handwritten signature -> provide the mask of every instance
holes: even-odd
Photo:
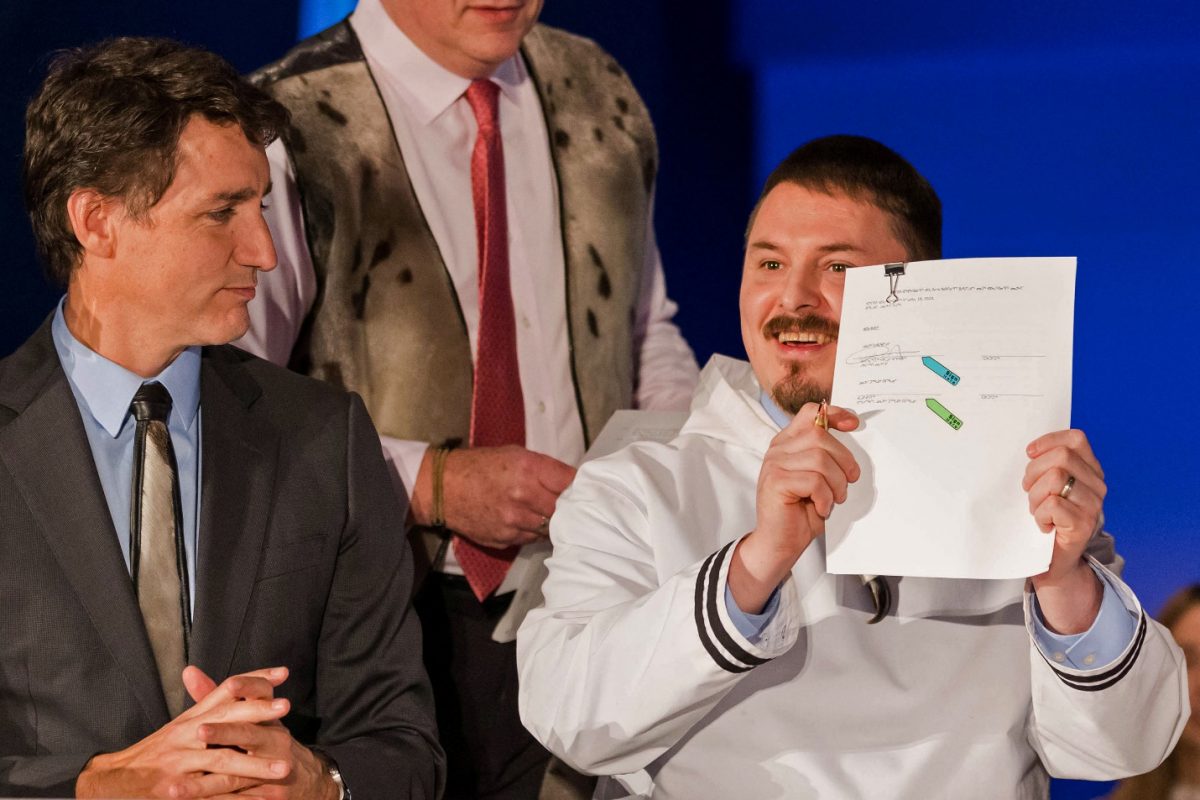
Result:
[[[869,366],[885,364],[914,356],[919,351],[909,350],[903,350],[901,346],[888,343],[880,343],[867,346],[848,357],[845,362],[849,365],[864,365]]]

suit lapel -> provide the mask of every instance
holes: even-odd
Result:
[[[158,728],[169,720],[156,668],[133,589],[99,479],[76,401],[51,343],[48,326],[44,326],[12,359],[12,368],[3,375],[10,398],[32,388],[34,393],[9,404],[18,415],[0,430],[0,456],[15,481],[59,565],[114,660],[120,665],[151,727]]]
[[[202,460],[199,548],[192,660],[218,682],[228,675],[256,577],[272,502],[278,446],[277,433],[269,423],[250,410],[261,389],[224,348],[206,349],[201,374]]]

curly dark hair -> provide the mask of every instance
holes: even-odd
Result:
[[[88,187],[106,196],[120,198],[131,215],[138,219],[161,198],[175,177],[178,137],[192,116],[198,114],[216,124],[238,124],[250,142],[264,147],[277,138],[289,121],[287,109],[242,78],[231,64],[216,54],[167,39],[124,37],[57,54],[46,78],[27,108],[23,171],[24,197],[44,270],[51,281],[65,287],[83,252],[68,219],[67,200],[75,190]]]
[[[841,192],[853,199],[871,203],[892,216],[894,233],[913,261],[941,258],[942,212],[940,200],[929,182],[905,159],[882,143],[866,137],[850,135],[832,135],[813,140],[796,149],[774,169],[768,177],[750,218],[750,226],[763,199],[778,184],[786,182],[828,194]]]

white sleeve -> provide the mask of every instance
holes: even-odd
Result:
[[[673,321],[677,306],[666,294],[664,273],[654,231],[653,196],[648,217],[644,262],[633,334],[636,359],[635,404],[637,408],[649,410],[688,410],[699,376],[699,370],[694,354]]]
[[[750,670],[787,651],[798,639],[800,620],[796,591],[790,579],[783,585],[780,609],[755,645],[741,635],[729,617],[723,599],[733,543],[659,583],[645,510],[634,493],[607,474],[604,460],[585,465],[559,501],[551,526],[553,550],[544,587],[545,605],[530,612],[518,632],[519,704],[522,722],[546,747],[579,770],[603,775],[637,772],[677,742]]]
[[[276,140],[267,148],[272,190],[265,201],[266,209],[264,213],[275,245],[277,264],[273,270],[259,273],[255,299],[248,306],[250,327],[246,334],[233,344],[281,366],[287,366],[304,321],[313,306],[317,290],[315,273],[307,242],[302,210],[291,161],[281,140]]]
[[[302,210],[291,160],[281,140],[276,140],[267,149],[272,186],[264,214],[274,242],[278,261],[275,269],[259,273],[256,297],[249,305],[250,329],[235,345],[282,366],[287,366],[306,317],[311,312],[317,293],[316,276],[307,241]],[[409,497],[428,444],[380,435],[381,446],[397,491],[403,497]]]
[[[1082,671],[1057,662],[1038,648],[1033,633],[1033,596],[1028,591],[1025,600],[1026,623],[1030,633],[1030,655],[1033,701],[1027,728],[1027,738],[1052,776],[1086,780],[1111,780],[1149,771],[1161,763],[1173,749],[1189,716],[1186,667],[1182,653],[1167,630],[1146,615],[1135,595],[1109,567],[1121,563],[1112,550],[1110,536],[1101,534],[1090,558],[1103,571],[1127,608],[1137,610],[1137,631],[1132,641],[1113,662]]]
[[[425,442],[406,440],[380,435],[381,447],[393,482],[399,495],[407,498],[411,504],[412,492],[421,463],[430,444]]]

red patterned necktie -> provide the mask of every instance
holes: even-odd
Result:
[[[465,93],[479,128],[471,159],[471,177],[478,246],[479,308],[478,344],[475,361],[470,432],[471,447],[492,447],[525,444],[525,412],[519,374],[514,313],[510,287],[503,150],[499,125],[498,86],[487,79],[474,80]],[[490,549],[457,535],[453,538],[454,552],[476,597],[482,602],[501,584],[519,548]]]

